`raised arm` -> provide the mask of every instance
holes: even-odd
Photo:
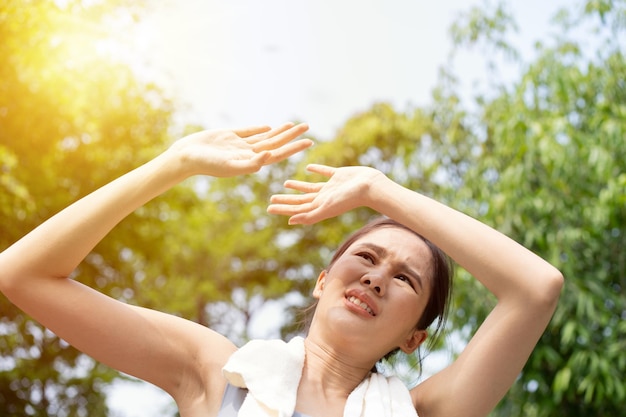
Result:
[[[329,177],[328,183],[288,181],[286,187],[306,193],[299,195],[274,195],[268,212],[289,216],[290,224],[311,224],[360,206],[367,206],[411,228],[436,244],[477,279],[497,297],[498,303],[456,361],[450,366],[413,389],[411,394],[421,417],[454,416],[485,416],[493,409],[514,382],[553,314],[562,285],[563,279],[559,271],[545,261],[507,237],[482,223],[443,204],[396,184],[380,172],[371,168],[359,167],[334,168],[320,165],[310,165],[307,170]]]
[[[208,356],[217,363],[235,349],[226,339],[196,324],[161,313],[127,305],[105,296],[67,277],[109,231],[128,214],[189,176],[199,174],[222,177],[253,173],[265,165],[282,160],[310,146],[310,140],[293,140],[309,128],[305,125],[287,124],[279,128],[259,127],[236,130],[217,130],[200,132],[181,139],[156,158],[78,201],[57,214],[0,254],[0,289],[13,303],[81,351],[119,370],[151,382],[163,388],[179,400],[184,396],[199,395],[209,364],[199,363]]]

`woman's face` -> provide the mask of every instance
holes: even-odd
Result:
[[[416,330],[416,325],[427,304],[431,289],[431,256],[429,248],[423,241],[408,231],[394,227],[382,227],[363,236],[353,243],[336,261],[329,270],[322,272],[315,287],[314,296],[319,299],[310,332],[316,332],[322,329],[328,330],[335,343],[343,343],[346,347],[363,346],[378,359],[397,347],[406,352],[413,352],[426,337],[426,330]]]

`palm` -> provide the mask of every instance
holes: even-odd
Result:
[[[291,224],[299,223],[310,224],[339,215],[360,206],[367,205],[367,193],[371,184],[383,176],[381,172],[372,168],[364,167],[350,167],[334,168],[322,165],[309,165],[308,170],[328,177],[329,181],[322,183],[315,183],[299,181],[289,181],[285,182],[285,187],[306,193],[301,195],[287,194],[273,196],[268,211],[273,214],[289,215]]]
[[[304,124],[295,125],[287,124],[275,129],[270,129],[266,127],[257,127],[235,130],[210,130],[199,132],[189,135],[177,142],[171,147],[171,151],[179,153],[182,157],[187,171],[191,174],[200,174],[218,177],[227,177],[256,172],[263,166],[280,161],[307,148],[313,143],[306,139],[291,141],[307,130],[308,126]]]

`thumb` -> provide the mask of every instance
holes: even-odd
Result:
[[[252,162],[259,165],[259,167],[263,166],[270,159],[272,155],[270,151],[262,151],[257,154],[252,160]]]
[[[250,166],[249,167],[254,169],[254,172],[258,171],[262,167],[267,164],[271,157],[272,156],[270,151],[264,151],[260,152],[248,161],[246,165]]]
[[[230,166],[234,173],[242,174],[246,174],[253,173],[258,171],[264,166],[266,162],[271,156],[270,152],[265,151],[258,154],[251,158],[247,159],[234,159],[229,161],[228,164]]]

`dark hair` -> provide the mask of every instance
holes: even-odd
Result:
[[[330,270],[335,262],[346,252],[349,247],[359,239],[375,230],[386,227],[391,227],[405,230],[413,234],[424,242],[430,250],[432,265],[431,290],[429,299],[424,311],[416,324],[416,329],[425,330],[437,319],[437,323],[435,329],[429,337],[428,346],[433,347],[444,329],[447,318],[452,291],[453,264],[449,257],[438,247],[415,231],[392,219],[384,217],[378,217],[353,233],[340,245],[329,262],[327,269]],[[387,359],[399,350],[395,349],[387,354],[383,359]],[[421,357],[418,352],[418,360],[421,370]]]

